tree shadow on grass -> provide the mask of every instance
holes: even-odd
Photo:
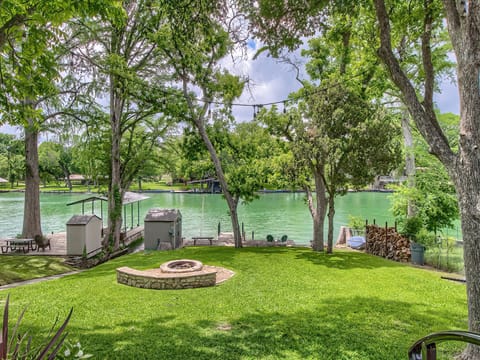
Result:
[[[332,268],[348,270],[356,268],[363,269],[371,269],[383,267],[392,268],[405,266],[405,264],[387,260],[373,255],[351,251],[334,251],[333,254],[328,254],[324,252],[304,251],[297,255],[298,259],[306,260],[314,264]]]
[[[144,319],[140,318],[133,321],[123,321],[119,318],[113,327],[98,325],[93,325],[91,329],[76,328],[74,322],[69,329],[72,336],[79,340],[87,352],[92,353],[97,359],[170,359],[174,360],[197,359],[220,359],[225,360],[258,359],[405,359],[408,347],[418,338],[430,332],[460,326],[459,321],[454,314],[437,314],[426,311],[412,313],[412,308],[415,304],[399,301],[385,301],[374,298],[358,297],[349,299],[332,297],[323,302],[314,311],[298,310],[286,313],[249,312],[239,317],[216,321],[213,308],[211,314],[204,314],[204,319],[191,322],[177,322],[173,316],[151,316],[156,312],[146,311]]]

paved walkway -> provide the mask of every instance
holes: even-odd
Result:
[[[79,273],[85,270],[78,270],[76,271],[75,271],[44,277],[32,279],[14,283],[7,284],[2,286],[0,286],[0,291],[25,285],[32,284],[40,282],[52,280]]]

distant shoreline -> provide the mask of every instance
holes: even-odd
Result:
[[[194,194],[223,194],[220,192],[213,193],[205,191],[179,190],[163,190],[160,189],[156,190],[131,190],[132,192],[139,193],[171,193]],[[98,194],[98,192],[92,191],[80,191],[58,190],[40,190],[40,193],[49,194]],[[259,190],[255,193],[265,194],[288,193],[306,193],[302,190]],[[388,189],[379,189],[377,190],[373,189],[357,190],[349,189],[348,193],[366,192],[379,193],[392,193],[395,191]],[[23,193],[26,191],[23,189],[16,189],[12,190],[0,190],[0,193]]]

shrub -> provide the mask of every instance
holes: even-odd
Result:
[[[349,228],[357,232],[360,232],[364,230],[365,226],[365,222],[361,217],[349,215],[348,218],[349,219],[348,224]]]
[[[435,234],[429,231],[424,228],[421,228],[417,233],[414,239],[415,242],[423,245],[427,247],[434,246],[436,243],[436,238]]]
[[[402,227],[400,231],[401,235],[406,236],[404,237],[412,238],[413,241],[420,230],[421,230],[423,226],[423,222],[421,218],[417,216],[412,216],[414,217],[409,217],[403,220],[401,225]]]

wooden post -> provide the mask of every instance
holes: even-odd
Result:
[[[383,257],[387,258],[388,250],[387,246],[388,236],[388,224],[386,221],[385,226],[385,256]]]
[[[365,222],[365,252],[368,253],[368,219],[366,219]]]

